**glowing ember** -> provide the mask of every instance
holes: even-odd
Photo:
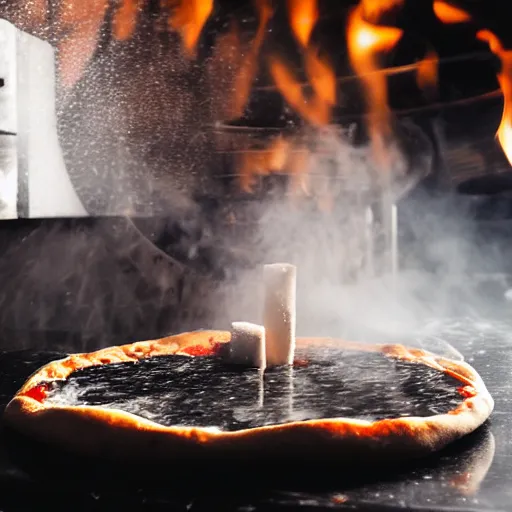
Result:
[[[143,0],[124,0],[115,13],[113,21],[113,32],[116,39],[123,41],[129,39],[134,33],[140,8],[143,4]]]
[[[457,7],[451,5],[441,0],[435,0],[433,3],[434,12],[438,19],[444,23],[448,24],[452,24],[468,22],[471,18],[467,12]]]
[[[402,35],[402,30],[396,28],[372,25],[364,20],[362,14],[362,6],[358,5],[350,15],[347,30],[347,39],[350,62],[355,72],[363,82],[369,116],[368,122],[370,136],[376,157],[382,165],[387,158],[386,141],[391,132],[390,123],[390,117],[391,113],[388,104],[387,78],[385,74],[378,72],[380,68],[377,57],[378,53],[391,50],[397,43]]]
[[[500,40],[491,32],[487,30],[483,30],[477,33],[478,39],[487,42],[492,52],[500,58],[502,65],[501,70],[497,76],[503,94],[504,102],[504,108],[502,118],[497,132],[497,136],[501,146],[510,164],[512,165],[512,50],[505,50],[502,45]]]
[[[301,46],[305,48],[309,45],[310,37],[313,29],[318,19],[318,11],[317,0],[288,0],[288,11],[291,29],[294,35]]]
[[[174,30],[180,33],[186,53],[190,57],[194,57],[198,41],[203,28],[213,9],[213,0],[187,0],[177,2],[169,18],[169,27]]]

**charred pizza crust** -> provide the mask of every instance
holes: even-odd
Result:
[[[490,416],[494,405],[493,400],[477,372],[465,362],[455,362],[418,349],[412,349],[399,345],[369,345],[325,338],[297,338],[297,347],[314,344],[325,346],[332,345],[348,350],[381,352],[389,356],[427,365],[447,373],[461,382],[460,391],[464,399],[459,406],[447,413],[426,417],[410,417],[372,421],[340,418],[300,421],[229,432],[208,428],[174,426],[168,427],[123,411],[92,406],[59,406],[45,403],[43,385],[54,380],[65,379],[74,371],[88,366],[133,361],[161,355],[178,354],[196,356],[212,354],[228,346],[231,333],[222,331],[197,331],[150,341],[144,341],[117,347],[106,348],[93,353],[72,355],[44,366],[29,379],[7,406],[4,415],[5,422],[22,433],[34,438],[77,453],[115,460],[161,462],[179,460],[229,458],[251,460],[263,460],[269,457],[327,457],[334,460],[351,460],[369,457],[374,461],[400,457],[405,459],[434,452],[478,428]]]

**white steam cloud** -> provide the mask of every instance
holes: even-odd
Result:
[[[225,289],[225,301],[218,311],[218,325],[224,327],[232,320],[261,321],[262,288],[261,264],[286,261],[298,266],[297,313],[297,334],[304,336],[332,336],[379,342],[401,342],[417,345],[454,358],[460,358],[458,351],[431,330],[435,322],[458,315],[469,315],[475,322],[483,312],[482,306],[504,298],[499,286],[488,295],[482,294],[475,271],[481,261],[489,258],[489,246],[480,252],[475,248],[473,226],[451,202],[418,197],[407,201],[407,207],[398,207],[400,223],[407,226],[415,239],[411,242],[401,233],[401,268],[397,276],[392,276],[383,262],[387,254],[376,246],[376,266],[382,270],[372,275],[367,266],[367,208],[372,205],[370,197],[363,194],[370,184],[368,180],[373,174],[368,148],[354,148],[349,141],[331,133],[322,143],[322,151],[313,155],[309,169],[313,178],[324,177],[322,188],[311,191],[314,196],[329,190],[337,196],[336,206],[330,214],[310,208],[310,200],[303,200],[299,207],[285,199],[262,203],[256,242],[251,248],[254,266],[250,269],[238,273],[235,284]],[[399,163],[402,173],[407,164],[404,157]],[[419,172],[417,168],[408,168],[411,175]]]

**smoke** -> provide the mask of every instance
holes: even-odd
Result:
[[[482,316],[503,307],[507,283],[497,280],[489,287],[489,274],[495,275],[500,262],[492,256],[500,251],[491,241],[481,246],[474,220],[469,217],[467,203],[461,203],[454,194],[445,194],[440,197],[418,193],[407,193],[398,201],[400,265],[398,275],[392,275],[385,248],[377,244],[383,228],[374,217],[373,225],[368,224],[368,208],[378,208],[379,194],[369,188],[374,171],[369,147],[355,147],[347,137],[332,133],[322,135],[322,151],[312,155],[308,171],[313,177],[325,179],[321,188],[311,189],[311,197],[303,198],[297,203],[288,198],[271,200],[262,205],[253,246],[251,246],[253,267],[238,273],[234,284],[226,290],[226,300],[217,316],[219,325],[227,328],[231,321],[244,320],[262,322],[262,264],[285,261],[298,265],[297,303],[297,333],[303,336],[330,336],[378,342],[402,342],[416,345],[455,358],[461,357],[458,351],[433,332],[432,327],[437,322],[456,317],[473,323]],[[411,158],[401,151],[393,169],[398,169],[402,190],[410,191],[405,176],[411,181],[425,175],[425,169],[418,166],[432,164],[432,153],[424,153]],[[336,196],[335,206],[331,212],[320,211],[315,206],[327,190]],[[368,255],[369,234],[375,243],[373,266]]]
[[[209,322],[206,296],[212,300],[214,292],[211,281],[157,249],[126,220],[113,218],[109,219],[66,220],[52,219],[27,222],[25,226],[18,224],[14,233],[10,222],[2,223],[3,240],[8,241],[2,249],[1,267],[2,289],[0,296],[0,322],[1,336],[9,348],[46,348],[76,351],[84,351],[135,340],[156,338],[172,332],[196,328]]]
[[[210,177],[205,170],[211,150],[202,125],[211,122],[210,96],[204,70],[183,56],[177,35],[169,34],[165,41],[153,26],[154,18],[140,20],[137,34],[127,43],[110,38],[107,15],[97,35],[85,44],[71,56],[66,54],[67,64],[84,70],[74,88],[60,90],[58,105],[59,137],[71,183],[91,216],[100,218],[70,221],[56,219],[2,224],[0,275],[2,282],[0,326],[10,347],[23,348],[30,346],[85,350],[140,339],[145,339],[206,325],[209,321],[205,295],[214,300],[211,281],[180,261],[193,259],[198,246],[209,243],[203,214],[192,196]],[[17,26],[50,41],[57,49],[57,61],[63,60],[59,50],[63,32],[53,12],[47,13],[52,22],[37,19],[29,7],[12,11],[0,0],[0,14],[15,22]],[[102,218],[107,215],[126,215],[171,218],[177,226],[161,228],[177,231],[171,235],[172,257],[152,244],[156,221],[141,232],[129,219]],[[77,41],[73,31],[68,37]],[[73,28],[83,25],[79,19]],[[83,67],[84,53],[88,64]]]
[[[210,220],[192,197],[199,184],[213,196],[220,190],[211,178],[214,161],[213,143],[204,126],[228,116],[236,70],[228,54],[214,55],[204,68],[183,58],[177,41],[143,28],[130,43],[104,42],[103,32],[96,53],[73,91],[60,99],[59,134],[72,182],[91,215],[119,214],[162,215],[180,220],[185,260],[194,260],[190,251],[224,244],[246,267],[224,265],[229,278],[219,284],[197,273],[153,246],[150,231],[138,232],[128,220],[82,221],[49,221],[18,231],[20,237],[2,250],[0,312],[1,327],[17,333],[51,330],[52,334],[78,332],[84,341],[80,348],[86,350],[125,341],[156,337],[180,330],[208,327],[227,328],[232,320],[261,321],[262,287],[262,264],[285,260],[298,265],[298,332],[302,335],[328,335],[380,341],[410,339],[422,325],[433,325],[432,319],[491,310],[506,284],[496,283],[496,290],[482,295],[475,274],[493,272],[492,263],[500,259],[500,249],[489,243],[479,248],[472,224],[449,196],[446,200],[416,195],[399,201],[400,273],[391,277],[384,261],[385,252],[376,240],[374,270],[369,263],[369,234],[379,234],[378,217],[369,225],[368,207],[378,210],[377,175],[368,148],[356,147],[350,135],[331,130],[306,134],[311,146],[306,197],[271,198],[255,206],[257,216],[244,234],[223,240],[210,236],[205,228]],[[432,165],[432,150],[416,129],[400,125],[402,141],[395,149],[394,166],[395,191],[410,189]],[[180,240],[173,239],[173,250],[180,252]],[[26,345],[34,345],[32,335],[26,335]]]

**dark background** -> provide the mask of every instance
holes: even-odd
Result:
[[[241,264],[230,251],[235,242],[225,230],[224,206],[229,203],[234,211],[242,207],[231,197],[232,186],[218,177],[234,164],[231,158],[217,154],[214,123],[229,122],[236,125],[278,129],[300,127],[303,123],[289,110],[271,84],[265,67],[266,55],[277,51],[301,68],[299,54],[286,20],[285,2],[275,2],[276,12],[260,55],[260,69],[243,118],[229,119],[233,83],[228,61],[216,60],[215,45],[235,17],[249,42],[257,26],[251,2],[217,2],[199,43],[197,60],[191,62],[182,55],[177,35],[162,29],[162,11],[156,2],[147,2],[131,39],[119,42],[112,35],[113,4],[101,11],[91,2],[89,16],[75,22],[61,19],[61,9],[74,2],[50,1],[43,16],[39,16],[30,2],[0,2],[0,13],[21,27],[55,45],[58,61],[71,46],[83,71],[71,86],[60,83],[58,93],[59,134],[71,180],[93,218],[6,221],[0,224],[0,326],[10,349],[56,342],[89,348],[130,339],[148,338],[187,328],[212,326],[226,273]],[[506,1],[459,2],[472,15],[473,23],[443,27],[433,16],[430,1],[407,1],[401,14],[384,20],[406,29],[403,39],[386,59],[386,66],[404,65],[422,58],[429,42],[442,58],[437,94],[428,97],[416,88],[413,75],[405,74],[390,79],[390,101],[399,124],[407,119],[420,127],[432,142],[433,163],[428,176],[404,203],[403,263],[435,269],[435,265],[422,260],[432,224],[449,215],[470,219],[488,216],[498,221],[500,237],[511,209],[503,193],[510,184],[506,179],[493,185],[499,196],[482,195],[482,188],[496,173],[507,173],[509,167],[494,137],[503,108],[495,76],[500,64],[474,36],[480,27],[494,30],[506,46],[512,43],[508,25],[512,8]],[[358,81],[344,79],[349,74],[343,27],[347,11],[355,2],[320,1],[320,20],[312,36],[330,57],[339,78],[342,99],[334,117],[341,126],[355,125],[364,141],[363,105]],[[486,180],[462,196],[456,194],[468,179],[476,177]],[[105,218],[105,211],[131,211],[140,219]],[[505,271],[507,256],[500,250],[492,271]],[[101,13],[97,32],[82,29],[94,20],[97,12]],[[487,223],[483,230],[487,238],[491,232]],[[409,218],[416,219],[413,226],[406,226]],[[474,272],[483,262],[477,257]],[[247,264],[261,264],[256,257]],[[422,197],[421,209],[415,198]]]

